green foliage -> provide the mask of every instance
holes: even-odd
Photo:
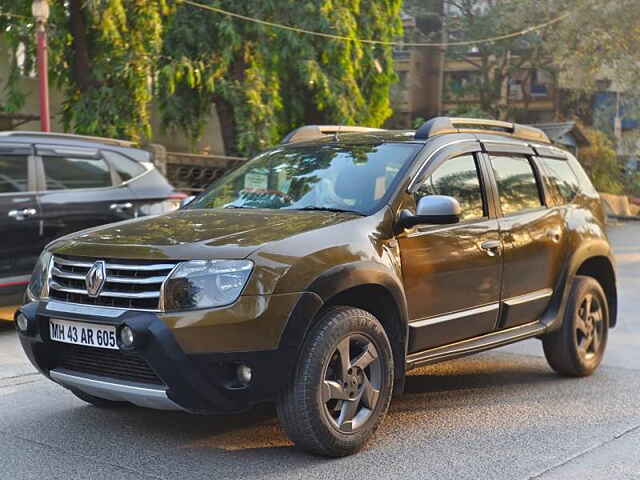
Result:
[[[166,0],[72,0],[67,2],[50,2],[51,14],[49,22],[49,64],[52,81],[64,92],[63,119],[66,128],[79,133],[127,138],[139,140],[150,135],[149,106],[152,96],[149,81],[155,71],[155,59],[161,47],[164,16],[170,12]],[[12,68],[7,87],[7,110],[17,110],[23,105],[24,93],[18,90],[18,68],[16,54],[20,44],[27,46],[26,71],[31,70],[34,56],[34,29],[30,10],[31,0],[0,0],[0,11],[21,15],[27,18],[0,17],[0,31],[3,31],[12,53]]]
[[[469,70],[477,73],[464,85],[449,85],[448,93],[451,99],[471,104],[471,99],[477,100],[481,116],[504,119],[514,117],[517,112],[509,103],[506,93],[508,79],[515,74],[528,76],[533,69],[542,69],[554,74],[554,67],[546,49],[549,28],[517,37],[486,43],[482,43],[473,48],[466,46],[455,46],[447,50],[447,58],[466,64]],[[489,0],[481,2],[474,0],[444,0],[449,7],[448,26],[450,42],[460,41],[479,40],[517,32],[555,18],[559,13],[555,4],[538,0]],[[523,90],[525,106],[529,100],[527,92]]]
[[[585,128],[586,135],[591,144],[589,147],[580,149],[579,156],[580,163],[581,163],[590,177],[595,187],[599,192],[615,194],[620,194],[624,192],[622,169],[618,161],[614,145],[610,138],[602,132],[591,128]]]
[[[491,113],[485,111],[478,105],[469,105],[461,104],[454,109],[449,112],[450,115],[454,117],[471,118],[491,119],[494,118]]]
[[[448,6],[447,26],[449,41],[464,41],[488,38],[519,31],[569,13],[563,21],[548,28],[513,38],[477,45],[477,48],[453,47],[447,49],[447,58],[459,61],[477,74],[465,84],[448,84],[449,100],[468,103],[477,102],[483,111],[496,118],[516,118],[526,120],[529,93],[523,88],[524,110],[513,108],[506,96],[507,79],[517,73],[523,81],[532,69],[547,71],[565,87],[577,91],[595,91],[599,79],[607,78],[613,81],[614,87],[622,91],[640,91],[640,64],[637,60],[637,53],[640,49],[640,2],[633,0],[606,2],[599,0],[455,0],[406,0],[407,10],[416,17],[418,26],[430,41],[439,41],[438,18],[441,2]]]
[[[165,127],[187,131],[194,140],[201,136],[207,115],[215,104],[220,118],[227,152],[248,154],[274,143],[289,130],[306,123],[340,123],[379,126],[390,116],[389,87],[396,78],[390,48],[326,39],[279,30],[233,19],[185,5],[180,5],[168,26],[161,60],[158,90]],[[400,12],[401,0],[380,0],[365,2],[358,0],[329,0],[296,2],[295,6],[288,0],[273,0],[243,4],[229,0],[214,0],[208,4],[249,16],[303,28],[346,36],[392,40],[401,33]]]
[[[32,71],[35,67],[34,45],[32,40],[33,26],[19,18],[15,17],[0,15],[0,30],[3,40],[10,49],[9,70],[6,81],[2,86],[5,102],[0,107],[0,111],[17,112],[25,105],[25,94],[19,88],[19,79],[22,74]],[[12,1],[0,0],[0,13],[11,13],[25,16],[30,14],[30,8],[31,2],[26,0],[16,0]],[[21,43],[24,54],[25,62],[21,67],[18,63],[18,50]]]
[[[551,30],[548,38],[550,51],[558,68],[563,71],[568,82],[574,83],[573,87],[586,90],[595,90],[599,79],[607,78],[614,81],[615,86],[619,91],[640,92],[640,65],[637,52],[640,48],[640,3],[636,0],[620,0],[605,2],[598,0],[554,0],[559,10],[571,12],[570,17],[561,23],[561,28],[555,28]]]

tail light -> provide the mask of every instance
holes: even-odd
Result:
[[[139,210],[144,215],[158,215],[168,213],[178,209],[184,200],[189,196],[181,192],[174,192],[165,199],[157,202],[149,203],[142,205]]]

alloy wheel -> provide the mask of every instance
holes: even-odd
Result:
[[[333,427],[344,433],[352,433],[364,425],[374,412],[379,398],[382,378],[382,366],[377,349],[370,339],[360,334],[351,334],[340,341],[325,365],[321,389],[322,403],[324,407],[324,411]]]
[[[576,312],[576,337],[578,353],[584,360],[589,361],[598,354],[604,334],[604,316],[602,307],[597,297],[591,294],[586,294]]]

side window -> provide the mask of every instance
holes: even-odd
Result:
[[[145,172],[145,168],[137,162],[117,153],[108,151],[103,151],[102,153],[106,159],[111,165],[117,173],[121,180],[125,182],[140,175]]]
[[[16,193],[28,191],[28,157],[24,155],[2,155],[0,158],[0,193]]]
[[[525,157],[507,156],[492,156],[491,161],[496,179],[501,207],[503,215],[507,215],[527,210],[539,208],[543,205],[540,193],[540,189],[531,163],[529,159]]]
[[[47,190],[66,190],[108,187],[112,186],[111,175],[108,165],[103,159],[63,157],[57,156],[43,156],[43,162],[46,180],[46,186]]]
[[[476,161],[473,155],[466,155],[447,160],[429,177],[425,179],[416,192],[416,201],[427,195],[446,195],[457,199],[461,206],[462,212],[460,219],[464,221],[485,217],[485,211],[481,184]]]
[[[567,160],[546,158],[540,158],[546,172],[548,181],[552,188],[560,195],[562,205],[572,201],[576,195],[579,189],[579,182],[577,177]]]

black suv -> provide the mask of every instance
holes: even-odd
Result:
[[[20,304],[28,281],[39,255],[46,244],[59,237],[86,228],[153,213],[163,213],[177,208],[183,195],[174,193],[173,189],[153,164],[150,152],[135,148],[131,142],[110,139],[51,133],[13,131],[0,133],[0,260],[0,306]]]
[[[100,227],[55,241],[43,251],[28,288],[29,302],[18,311],[16,323],[25,352],[42,373],[94,406],[109,407],[128,402],[147,407],[203,413],[239,412],[261,402],[275,402],[283,425],[295,445],[321,455],[340,456],[358,451],[384,419],[393,391],[401,393],[407,370],[535,337],[541,339],[551,367],[562,375],[589,376],[601,363],[609,328],[616,324],[617,296],[613,263],[599,196],[573,155],[553,147],[540,130],[509,123],[467,119],[435,118],[416,131],[397,132],[351,127],[302,127],[286,137],[283,144],[261,154],[224,177],[184,208],[166,215]]]

